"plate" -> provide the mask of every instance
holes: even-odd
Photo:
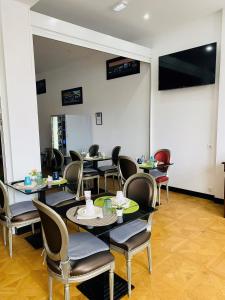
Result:
[[[20,182],[20,183],[15,184],[16,188],[23,190],[32,190],[44,188],[46,185],[46,184],[37,185],[37,184],[38,183],[34,182],[30,185],[24,185],[24,182]]]
[[[124,201],[120,204],[122,207],[126,209],[127,208],[129,208],[130,203],[130,199],[124,197]],[[112,203],[112,207],[117,207],[117,202],[116,197],[111,197]]]
[[[78,209],[77,213],[78,217],[80,217],[86,219],[91,219],[99,217],[102,217],[102,208],[94,206],[93,211],[94,209],[93,214],[90,215],[89,213],[87,216],[86,211],[86,207],[82,207]]]

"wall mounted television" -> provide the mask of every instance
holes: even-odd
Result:
[[[182,51],[159,57],[159,90],[166,90],[180,88],[212,84],[215,83],[216,61],[216,53],[217,43],[211,43],[206,45]]]

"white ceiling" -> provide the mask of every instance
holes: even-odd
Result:
[[[34,51],[35,67],[36,74],[49,71],[55,69],[62,67],[91,56],[95,55],[103,55],[102,52],[65,43],[50,39],[42,37],[37,36],[33,36]],[[113,56],[109,54],[109,58]]]
[[[32,10],[66,21],[94,30],[131,41],[136,41],[145,39],[150,39],[160,33],[165,32],[184,23],[209,15],[225,7],[225,0],[129,0],[129,4],[127,8],[119,13],[112,12],[112,8],[120,0],[40,0],[37,4],[33,6]],[[152,17],[147,21],[143,20],[143,15],[148,12]]]

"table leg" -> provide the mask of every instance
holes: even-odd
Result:
[[[39,191],[38,196],[38,200],[43,203],[46,204],[46,191]]]

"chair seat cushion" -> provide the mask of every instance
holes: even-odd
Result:
[[[47,195],[46,196],[46,204],[50,206],[56,206],[63,202],[70,200],[75,199],[75,195],[71,193],[63,191],[59,191],[59,192],[50,193]]]
[[[113,240],[110,240],[110,242],[111,244],[123,249],[127,251],[130,251],[136,248],[149,241],[149,240],[151,236],[151,232],[147,231],[143,231],[128,239],[126,242],[122,243],[117,243]]]
[[[34,206],[32,201],[21,201],[23,202],[18,202],[11,205],[10,204],[10,209],[12,217],[13,217],[29,212],[33,211],[37,211],[36,207]]]
[[[146,221],[140,220],[136,220],[121,226],[115,229],[110,232],[110,239],[116,242],[117,243],[123,243],[135,235],[147,229],[148,224]]]
[[[83,232],[81,233],[70,234],[69,237],[69,247],[68,254],[70,259],[73,260],[79,260],[97,253],[100,252],[109,250],[109,249],[108,245],[93,235],[87,232]]]
[[[106,173],[117,172],[118,170],[117,166],[114,166],[110,165],[112,166],[108,165],[110,166],[105,165],[107,166],[102,166],[98,168],[98,171],[101,173]]]
[[[83,176],[93,176],[98,175],[98,171],[96,169],[90,168],[84,168],[83,171]]]
[[[157,177],[156,180],[157,183],[161,183],[166,182],[170,179],[169,178],[168,176],[160,176],[162,177]]]
[[[114,258],[112,254],[108,251],[104,251],[96,254],[94,254],[86,258],[81,259],[76,261],[72,261],[70,262],[71,268],[70,275],[73,276],[78,276],[89,273],[96,270],[97,269],[102,267],[105,265],[110,263],[114,261]],[[58,274],[61,274],[61,270],[59,266],[59,262],[56,262],[47,257],[47,264],[49,269]]]
[[[149,174],[155,178],[163,176],[166,176],[166,173],[160,171],[156,169],[152,169],[154,170],[149,170]]]

